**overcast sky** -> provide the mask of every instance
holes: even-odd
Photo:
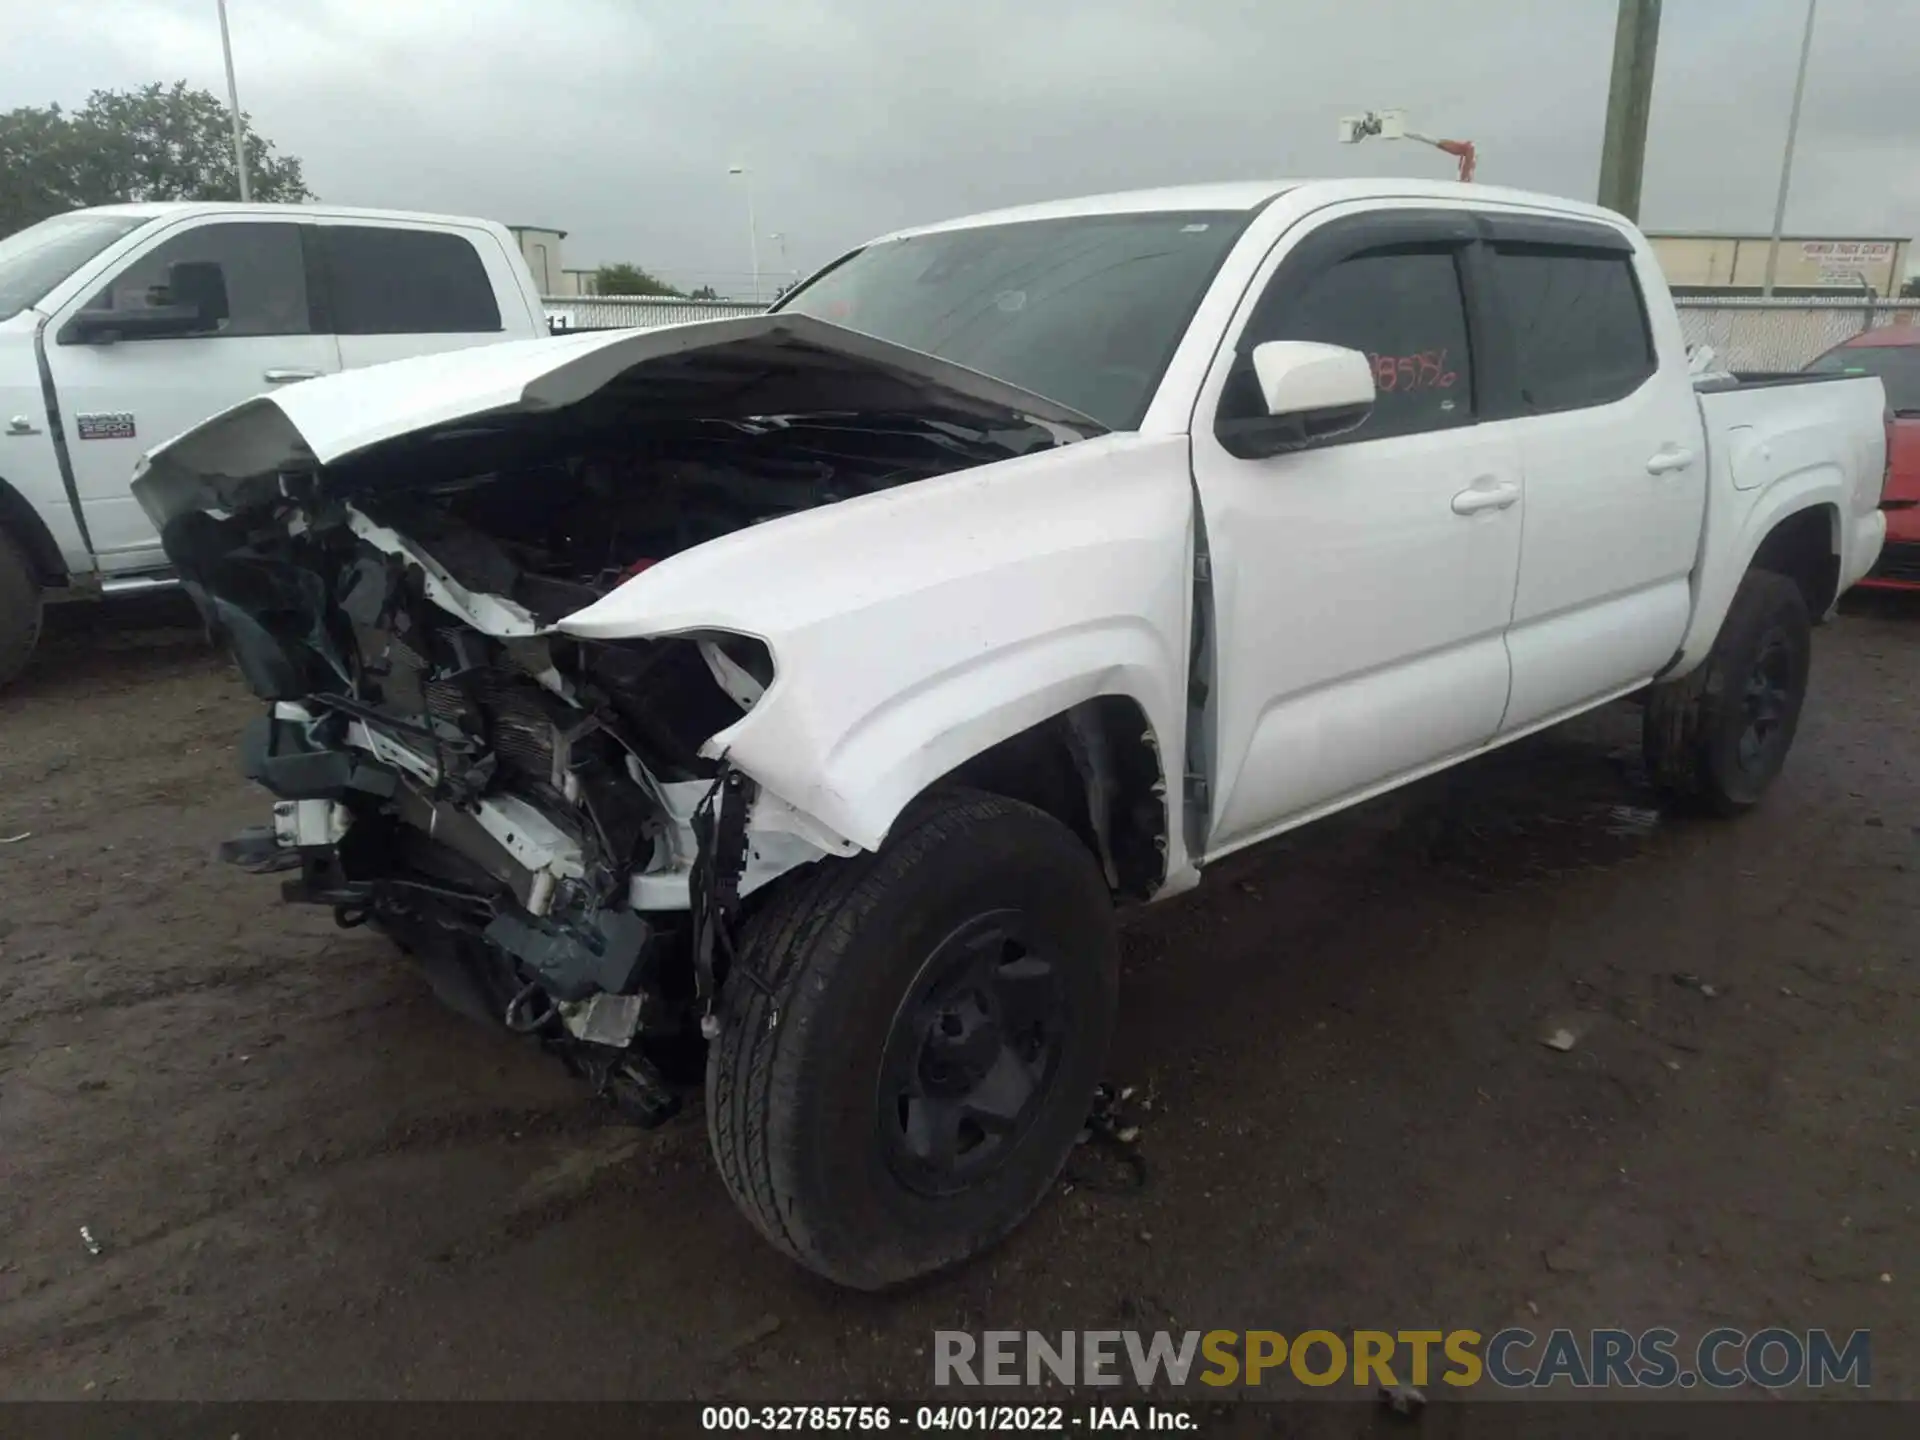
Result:
[[[1410,143],[1336,144],[1339,115],[1398,105],[1420,129],[1478,142],[1482,179],[1592,199],[1597,173],[1616,0],[651,0],[228,0],[242,103],[266,138],[303,160],[310,187],[331,202],[468,213],[566,229],[569,266],[629,259],[681,282],[744,291],[750,262],[746,191],[727,166],[750,165],[765,271],[783,268],[774,232],[785,233],[788,266],[804,271],[871,235],[911,223],[1027,200],[1191,180],[1451,171],[1447,157]],[[1805,0],[1665,0],[1641,220],[1651,228],[1768,229]],[[1911,236],[1920,230],[1920,110],[1913,83],[1920,0],[1822,0],[1787,218],[1790,231]],[[0,0],[0,106],[81,102],[90,90],[181,78],[223,92],[215,0]]]

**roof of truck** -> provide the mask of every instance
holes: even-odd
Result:
[[[1312,191],[1321,203],[1382,198],[1407,199],[1471,199],[1491,204],[1534,206],[1621,224],[1623,218],[1593,205],[1561,197],[1500,187],[1419,178],[1367,177],[1295,180],[1238,181],[1125,191],[1006,208],[903,229],[879,238],[884,240],[981,226],[1096,215],[1170,213],[1243,212],[1257,210],[1280,195],[1295,191]]]
[[[497,223],[479,217],[310,203],[290,204],[188,201],[138,202],[89,207],[89,213],[116,214],[145,218],[164,218],[206,214],[256,215],[265,218],[289,218],[295,216],[310,216],[340,219],[360,219],[493,227]]]

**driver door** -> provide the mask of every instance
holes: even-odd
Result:
[[[1394,210],[1336,214],[1296,241],[1282,239],[1229,331],[1193,417],[1193,465],[1213,580],[1215,684],[1207,701],[1213,777],[1205,858],[1216,857],[1486,745],[1498,730],[1511,682],[1506,639],[1518,576],[1523,498],[1519,455],[1504,426],[1486,424],[1483,329],[1470,302],[1476,233],[1464,212]],[[1268,340],[1310,340],[1366,353],[1375,375],[1375,406],[1360,427],[1264,458],[1240,459],[1220,442],[1221,422],[1259,423],[1266,409],[1250,367],[1253,347]]]
[[[338,342],[313,330],[301,224],[213,217],[168,230],[95,292],[52,320],[47,354],[81,511],[101,572],[110,576],[164,566],[157,533],[129,491],[135,463],[146,450],[266,389],[339,370]],[[91,340],[69,322],[80,311],[134,314],[175,303],[168,284],[174,265],[217,265],[226,287],[226,317],[162,336],[108,335]]]

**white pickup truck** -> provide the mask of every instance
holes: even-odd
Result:
[[[706,1120],[727,1187],[764,1236],[841,1284],[878,1288],[960,1260],[1007,1233],[1049,1188],[1089,1110],[1116,1006],[1115,907],[1179,894],[1221,856],[1619,697],[1644,695],[1651,770],[1674,797],[1725,813],[1751,806],[1783,764],[1809,678],[1810,627],[1873,563],[1883,538],[1884,396],[1874,377],[1695,389],[1674,307],[1644,238],[1608,211],[1503,189],[1380,180],[1183,188],[1043,205],[894,234],[846,255],[763,316],[423,358],[261,396],[156,451],[136,486],[183,578],[266,705],[242,745],[247,770],[277,797],[271,825],[230,841],[228,855],[416,951],[448,998],[545,1040],[642,1117],[670,1112],[680,1065],[705,1037]]]
[[[143,451],[266,388],[414,355],[546,334],[546,321],[533,280],[509,232],[495,223],[454,217],[310,206],[157,203],[101,207],[63,214],[0,240],[0,686],[25,666],[39,635],[43,599],[130,592],[170,582],[158,536],[128,489]]]

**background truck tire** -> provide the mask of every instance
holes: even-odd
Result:
[[[1808,685],[1811,653],[1811,624],[1801,591],[1795,581],[1774,572],[1752,569],[1743,579],[1708,658],[1692,675],[1651,689],[1644,714],[1643,745],[1649,773],[1657,788],[1685,805],[1719,815],[1735,815],[1753,806],[1780,771],[1792,743]]]
[[[26,666],[39,637],[42,621],[42,590],[33,568],[18,543],[4,531],[0,531],[0,687],[13,681]]]
[[[748,923],[739,962],[766,980],[771,996],[735,972],[725,985],[723,1031],[709,1049],[706,1094],[710,1139],[723,1179],[740,1209],[773,1244],[806,1267],[842,1285],[873,1291],[977,1255],[1014,1228],[1051,1187],[1086,1119],[1111,1034],[1117,985],[1117,943],[1111,899],[1093,855],[1066,827],[1032,806],[977,792],[956,792],[909,810],[878,854],[820,865],[778,894]]]

